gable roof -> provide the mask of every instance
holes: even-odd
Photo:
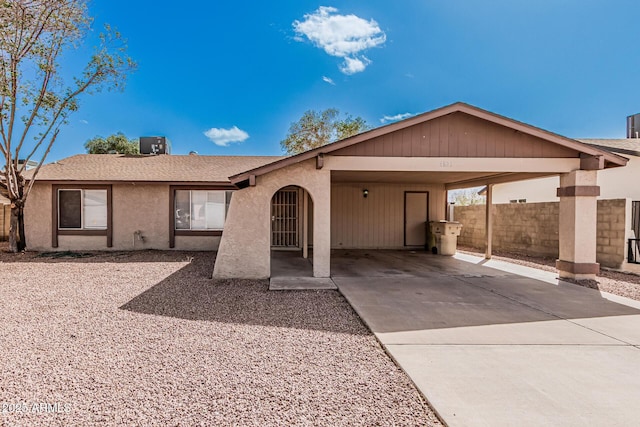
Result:
[[[591,156],[602,156],[605,161],[605,167],[624,166],[628,162],[625,158],[612,153],[548,131],[496,114],[462,102],[459,102],[381,127],[314,149],[245,171],[229,177],[230,181],[237,185],[246,181],[252,176],[257,176],[297,163],[313,158],[321,154],[330,154],[336,151],[422,123],[455,113],[462,113],[530,135],[571,150]]]
[[[164,155],[148,156],[138,155],[134,156],[115,154],[83,154],[66,158],[43,166],[36,177],[36,181],[84,181],[107,182],[170,182],[174,183],[185,182],[230,183],[228,177],[242,171],[271,163],[276,160],[282,159],[282,156],[215,156],[193,155]],[[29,177],[29,171],[25,174]]]
[[[579,141],[592,146],[611,152],[640,157],[640,138],[625,138],[623,139],[577,139]]]

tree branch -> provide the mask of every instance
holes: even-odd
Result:
[[[34,30],[30,34],[24,44],[24,47],[17,53],[17,57],[22,58],[28,54],[35,45],[46,28],[46,24],[49,20],[55,11],[59,10],[59,8],[53,7],[37,21]],[[22,43],[18,44],[21,45]]]
[[[59,128],[56,128],[48,145],[46,150],[41,159],[41,160],[36,168],[33,173],[25,191],[24,191],[21,199],[23,203],[25,203],[30,192],[36,180],[36,177],[39,171],[50,151],[59,133]]]
[[[28,120],[25,124],[24,130],[15,151],[15,157],[17,158],[32,124],[44,100],[46,94],[50,79],[53,73],[52,70],[53,63],[59,52],[61,47],[59,42],[56,47],[51,47],[50,53],[47,59],[47,69],[44,73],[42,85],[35,105]]]
[[[31,152],[26,158],[20,170],[21,174],[25,170],[28,162],[44,141],[52,129],[56,126],[61,114],[64,112],[68,104],[76,97],[90,86],[101,73],[97,70],[93,75],[80,86],[75,91],[68,95],[58,108],[51,121],[50,125],[42,135],[40,139],[36,144]],[[35,179],[35,171],[33,175]]]

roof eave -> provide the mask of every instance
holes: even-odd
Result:
[[[366,132],[289,157],[229,177],[230,181],[236,185],[249,179],[251,175],[258,176],[289,165],[310,159],[320,154],[327,154],[340,149],[421,123],[439,118],[449,114],[460,112],[528,134],[589,155],[605,157],[605,164],[614,167],[625,166],[627,162],[626,158],[572,139],[565,137],[507,117],[496,114],[462,102],[458,102],[398,122],[376,128]]]
[[[235,185],[228,181],[187,181],[165,180],[160,181],[156,180],[98,180],[68,179],[41,179],[36,177],[36,183],[57,184],[142,184],[146,185],[157,184],[180,185],[187,185],[218,186],[222,186],[235,187]]]

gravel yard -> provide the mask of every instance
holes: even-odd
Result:
[[[3,296],[0,311],[0,405],[0,425],[277,425],[441,425],[405,375],[396,367],[341,295],[335,291],[268,292],[266,281],[215,282],[209,279],[214,259],[211,253],[158,252],[151,251],[131,253],[55,254],[0,254],[0,290]]]
[[[210,281],[213,253],[156,251],[96,253],[7,254],[5,244],[0,243],[0,290],[2,294],[0,341],[0,425],[18,426],[59,425],[355,425],[441,425],[406,376],[393,363],[341,295],[335,291],[268,292],[266,281]],[[640,276],[604,270],[591,287],[640,300]],[[500,252],[494,258],[555,272],[554,260]],[[478,254],[476,250],[463,247],[463,252]]]

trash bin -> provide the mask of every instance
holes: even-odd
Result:
[[[430,229],[431,233],[435,238],[435,251],[432,252],[442,255],[451,256],[455,254],[457,245],[457,237],[460,235],[462,224],[454,221],[450,222],[442,220],[443,221],[430,221]]]

